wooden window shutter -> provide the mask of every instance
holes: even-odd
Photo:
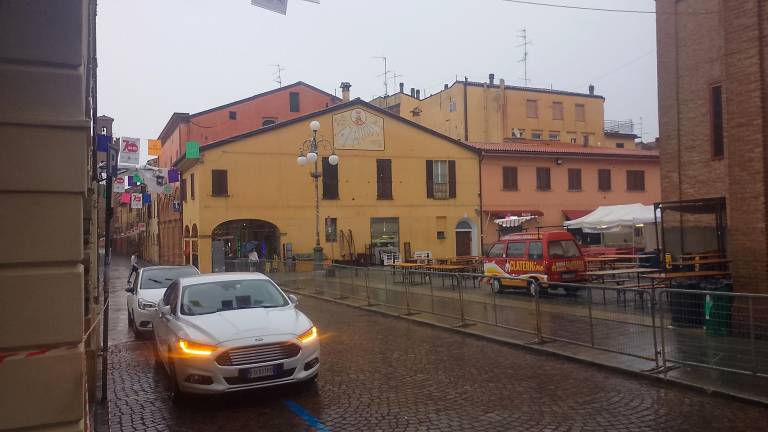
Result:
[[[227,170],[212,170],[212,174],[211,178],[212,182],[212,196],[228,196],[228,175]]]
[[[518,186],[517,167],[503,167],[503,190],[517,190]]]
[[[426,160],[426,178],[427,198],[434,198],[434,194],[433,171],[433,160]]]
[[[323,157],[322,160],[322,177],[323,187],[322,194],[323,199],[339,199],[338,176],[338,165],[331,165],[327,157]]]
[[[180,187],[180,197],[183,202],[187,202],[187,182],[186,178],[185,178],[181,180]]]
[[[598,189],[601,191],[611,191],[611,173],[610,169],[599,169],[598,172],[598,184],[599,182]]]
[[[377,199],[392,199],[392,184],[391,161],[390,159],[376,159],[377,167]]]
[[[449,175],[449,198],[456,198],[456,163],[453,159],[448,161]]]

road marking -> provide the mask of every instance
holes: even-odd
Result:
[[[288,400],[284,400],[283,403],[296,415],[306,422],[309,426],[313,428],[318,432],[330,432],[330,429],[326,426],[319,420],[313,416],[300,405],[293,401]]]

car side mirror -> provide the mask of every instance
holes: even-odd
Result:
[[[131,294],[135,293],[133,291],[133,287],[130,286],[126,288],[125,291],[126,292],[130,294]]]
[[[171,310],[170,305],[164,305],[157,308],[161,316],[169,315],[171,312]]]
[[[293,294],[289,294],[288,297],[292,304],[297,305],[299,302],[298,298],[294,295]]]

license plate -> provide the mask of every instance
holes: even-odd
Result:
[[[249,379],[267,377],[272,376],[277,374],[278,369],[278,365],[271,365],[267,366],[264,366],[246,369],[244,370],[242,374],[246,378],[251,378]]]
[[[563,280],[566,280],[573,279],[576,277],[576,273],[570,272],[566,272],[568,273],[562,273],[561,276]]]

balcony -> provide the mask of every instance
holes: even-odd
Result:
[[[631,120],[604,120],[604,124],[603,128],[605,133],[615,133],[622,134],[635,135],[634,128],[634,122]]]

